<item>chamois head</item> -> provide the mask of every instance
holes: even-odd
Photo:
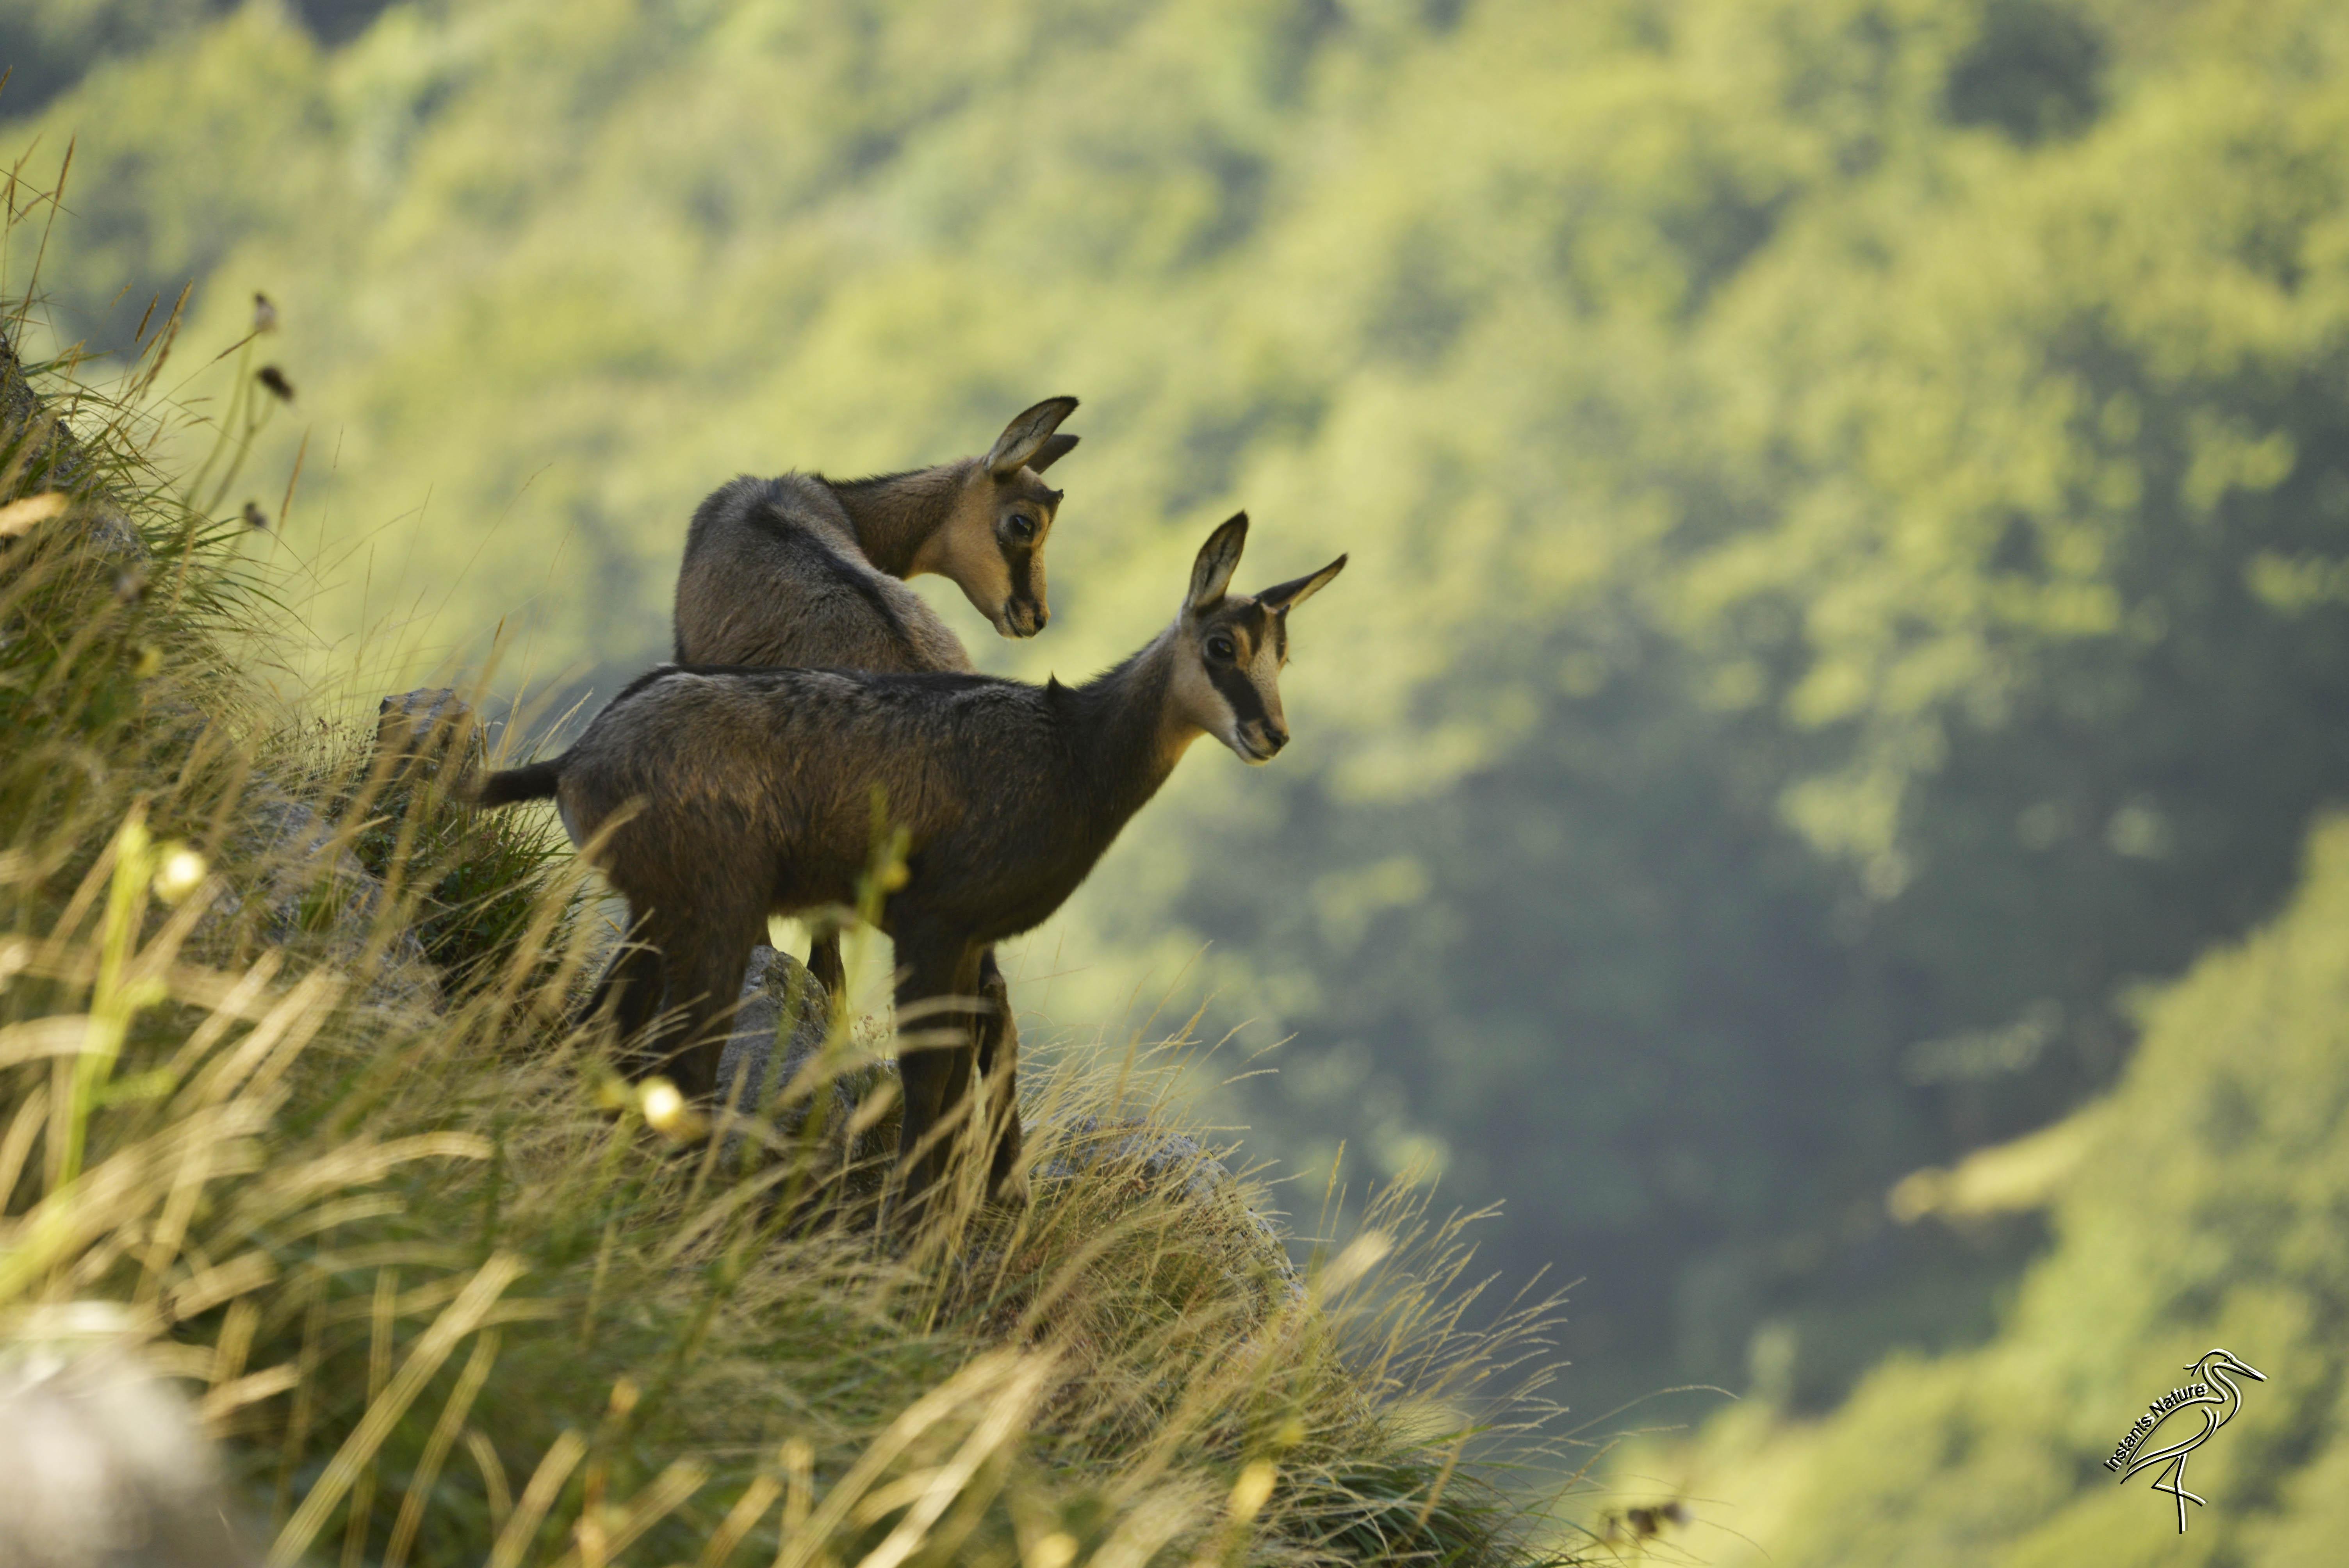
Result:
[[[1063,491],[1048,487],[1040,475],[1079,442],[1076,436],[1057,434],[1057,427],[1079,406],[1076,397],[1059,397],[1041,401],[1013,418],[985,457],[968,467],[948,518],[924,546],[914,570],[937,572],[960,586],[972,604],[1006,637],[1030,637],[1042,630],[1050,617],[1042,550]]]
[[[1288,655],[1288,613],[1334,578],[1348,562],[1344,554],[1317,572],[1247,596],[1226,593],[1246,542],[1248,520],[1242,511],[1217,527],[1195,558],[1185,603],[1174,628],[1173,699],[1180,720],[1216,738],[1247,763],[1268,763],[1289,739],[1277,682]]]

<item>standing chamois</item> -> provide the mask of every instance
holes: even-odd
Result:
[[[797,471],[771,479],[741,476],[703,500],[690,523],[675,600],[674,646],[678,665],[817,667],[906,673],[971,670],[970,656],[943,620],[901,581],[931,572],[952,579],[1003,636],[1032,637],[1050,620],[1043,552],[1062,491],[1046,486],[1039,475],[1079,443],[1079,437],[1056,433],[1079,399],[1058,396],[1015,416],[987,454],[911,471],[842,482]],[[820,928],[810,949],[809,970],[834,998],[843,995],[844,973],[836,935]],[[1012,1029],[1007,988],[990,951],[982,958],[982,991],[994,1009],[992,1028]]]
[[[1200,734],[1213,735],[1250,764],[1268,762],[1288,740],[1277,681],[1288,654],[1288,613],[1337,575],[1346,559],[1251,597],[1226,593],[1247,533],[1244,512],[1216,529],[1197,555],[1181,613],[1148,646],[1082,686],[1037,686],[971,674],[894,675],[808,669],[661,666],[621,692],[561,758],[490,776],[479,796],[484,807],[553,797],[574,843],[585,843],[622,811],[597,857],[644,941],[616,966],[618,1023],[639,1071],[667,1069],[688,1094],[712,1096],[727,1014],[768,916],[850,902],[870,859],[873,790],[909,837],[905,882],[886,898],[882,923],[897,945],[901,1018],[923,1003],[942,1013],[947,1047],[901,1052],[905,1107],[898,1171],[909,1202],[929,1187],[945,1158],[935,1134],[966,1094],[975,1066],[988,1082],[992,1190],[1009,1196],[1022,1188],[1013,1048],[985,1057],[986,1032],[971,1033],[982,952],[1035,926],[1061,906]],[[657,1043],[643,1032],[670,1008],[683,1013],[683,1031]]]

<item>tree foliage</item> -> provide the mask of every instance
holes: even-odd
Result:
[[[2349,1307],[2349,1265],[2339,1239],[2349,1187],[2349,824],[2334,819],[2312,838],[2303,887],[2284,917],[2241,945],[2211,954],[2146,1007],[2144,1041],[2111,1095],[2076,1114],[2077,1155],[2054,1198],[2053,1249],[2030,1270],[1994,1340],[1935,1360],[1903,1355],[1869,1375],[1843,1411],[1815,1431],[1788,1430],[1760,1411],[1716,1425],[1696,1485],[1740,1506],[1714,1512],[1764,1538],[1769,1562],[1793,1568],[1814,1563],[2001,1564],[2237,1563],[2276,1568],[2337,1558],[2349,1467],[2339,1323]],[[2191,1457],[2186,1485],[2205,1499],[2180,1541],[2170,1498],[2151,1492],[2151,1471],[2121,1485],[2101,1464],[2148,1403],[2188,1379],[2180,1369],[2219,1344],[2265,1376],[2245,1387],[2240,1413]],[[1732,1540],[1706,1556],[1723,1564],[1766,1560]]]

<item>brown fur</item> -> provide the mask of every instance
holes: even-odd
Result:
[[[690,524],[675,600],[675,650],[678,662],[906,671],[969,669],[970,660],[955,634],[902,580],[929,573],[949,577],[1003,636],[1033,636],[1050,620],[1043,552],[1062,492],[1045,485],[1040,473],[1077,443],[1054,432],[1077,399],[1059,397],[1036,405],[1014,419],[988,454],[908,472],[846,482],[795,472],[771,479],[739,478],[704,500]]]
[[[691,522],[674,603],[675,657],[679,664],[817,667],[903,672],[969,671],[969,655],[943,620],[903,581],[926,573],[947,576],[1005,636],[1032,636],[1050,620],[1043,551],[1063,492],[1047,487],[1039,475],[1077,445],[1079,437],[1056,433],[1079,400],[1062,396],[1035,404],[1010,420],[988,453],[919,470],[847,482],[796,472],[765,480],[744,475],[705,499]],[[845,977],[836,937],[820,928],[811,948],[810,967],[830,995],[840,996]],[[1012,1027],[1007,987],[990,952],[983,960],[984,985],[999,1030]]]
[[[1182,611],[1168,628],[1126,662],[1081,686],[1038,686],[966,674],[886,675],[816,670],[662,667],[620,694],[563,758],[492,777],[481,795],[490,803],[554,795],[574,841],[585,843],[616,819],[598,861],[628,904],[645,944],[608,979],[638,1070],[667,1069],[689,1094],[712,1095],[724,1014],[767,917],[852,901],[871,856],[872,792],[881,790],[890,820],[909,831],[908,881],[887,899],[883,923],[898,945],[901,1016],[931,1003],[947,1044],[901,1057],[906,1103],[900,1164],[909,1198],[935,1178],[937,1151],[926,1145],[978,1070],[988,1080],[998,1190],[1018,1185],[1014,1048],[989,1055],[970,1017],[984,950],[1040,923],[1058,909],[1200,734],[1213,734],[1249,762],[1267,762],[1288,740],[1276,682],[1287,655],[1287,612],[1336,575],[1345,560],[1248,599],[1226,593],[1247,531],[1245,513],[1219,527],[1200,552]],[[667,1006],[683,1011],[683,1032],[656,1042],[648,1028]]]

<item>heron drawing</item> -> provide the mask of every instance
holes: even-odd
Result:
[[[2161,1467],[2152,1490],[2171,1495],[2176,1501],[2180,1534],[2188,1529],[2187,1501],[2203,1505],[2206,1500],[2184,1488],[2186,1459],[2239,1412],[2242,1391],[2228,1375],[2231,1372],[2264,1382],[2266,1377],[2221,1348],[2213,1348],[2184,1369],[2196,1374],[2193,1386],[2197,1391],[2160,1416],[2160,1421],[2147,1431],[2147,1439],[2170,1418],[2190,1408],[2202,1416],[2201,1429],[2182,1439],[2148,1450],[2141,1445],[2119,1478],[2123,1483],[2145,1469]]]

